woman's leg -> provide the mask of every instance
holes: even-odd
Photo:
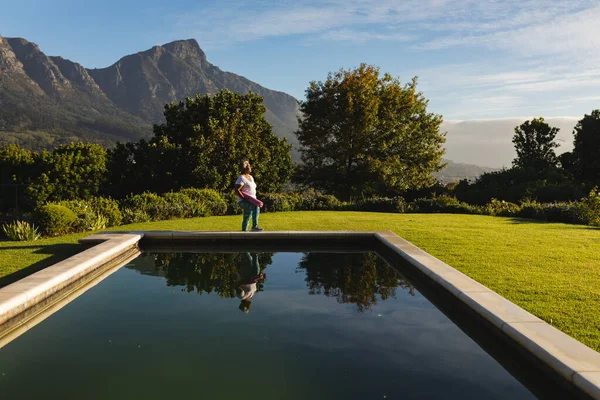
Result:
[[[257,207],[245,201],[244,200],[241,204],[243,208],[243,210],[242,231],[247,231],[248,229],[248,225],[250,218],[251,217],[253,208]]]
[[[260,208],[257,206],[252,205],[254,208],[252,215],[252,221],[253,227],[258,227],[258,220],[260,212]]]

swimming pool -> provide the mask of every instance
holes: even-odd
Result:
[[[535,396],[425,297],[416,286],[372,252],[265,252],[243,251],[238,253],[146,252],[111,274],[60,310],[0,349],[0,391],[3,399],[44,397],[67,399],[143,398],[282,399],[397,399],[421,398],[523,399]]]

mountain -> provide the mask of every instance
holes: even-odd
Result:
[[[483,167],[477,165],[460,163],[457,163],[450,160],[443,160],[447,163],[446,167],[439,172],[434,174],[440,182],[446,184],[452,182],[457,182],[463,179],[473,181],[484,173],[496,171],[499,169],[495,168]]]
[[[206,55],[194,39],[177,41],[124,57],[109,67],[100,69],[86,69],[82,65],[63,58],[46,56],[37,45],[21,38],[4,38],[0,36],[0,145],[13,142],[37,149],[48,148],[74,140],[84,140],[109,145],[113,142],[134,140],[151,135],[151,125],[163,121],[164,104],[198,94],[213,94],[222,89],[243,93],[250,91],[263,96],[266,109],[265,117],[272,125],[275,134],[297,144],[294,132],[297,128],[298,101],[290,95],[265,88],[241,76],[222,70],[208,62]]]

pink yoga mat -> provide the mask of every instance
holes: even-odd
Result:
[[[253,197],[247,195],[242,197],[243,199],[251,204],[255,205],[261,208],[263,207],[263,202]]]

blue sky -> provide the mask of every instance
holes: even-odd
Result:
[[[124,55],[178,39],[195,38],[207,54],[209,61],[225,70],[243,75],[269,88],[284,91],[301,99],[309,81],[324,79],[329,71],[357,66],[361,62],[376,64],[384,71],[408,81],[414,75],[419,76],[420,88],[430,100],[430,111],[442,114],[447,121],[473,120],[539,116],[550,117],[581,117],[600,105],[600,0],[337,0],[319,1],[286,0],[224,1],[216,2],[180,0],[176,2],[109,0],[98,2],[59,0],[52,1],[0,0],[0,35],[23,37],[38,44],[46,54],[62,56],[78,62],[89,68],[108,66]]]

